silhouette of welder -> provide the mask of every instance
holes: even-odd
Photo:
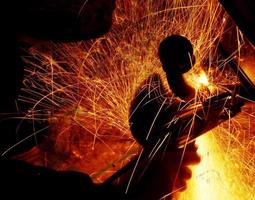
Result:
[[[158,148],[155,158],[150,157],[150,163],[148,169],[144,173],[143,177],[138,178],[140,181],[134,181],[134,187],[140,188],[138,192],[133,187],[133,195],[141,195],[141,191],[155,191],[147,194],[146,199],[159,199],[166,195],[166,199],[171,198],[170,191],[178,190],[182,190],[186,188],[186,180],[191,177],[191,172],[188,168],[189,165],[199,162],[199,157],[196,151],[197,149],[194,143],[188,145],[185,153],[183,162],[181,162],[181,155],[184,150],[177,150],[175,144],[171,142],[176,135],[177,130],[173,129],[169,127],[177,112],[183,105],[194,98],[195,94],[195,90],[184,81],[183,74],[191,69],[195,61],[192,45],[188,39],[179,35],[171,35],[163,40],[160,44],[159,49],[159,57],[167,77],[168,83],[174,95],[163,85],[161,78],[159,74],[154,74],[148,77],[141,85],[136,94],[135,98],[132,102],[130,113],[130,127],[133,135],[138,142],[144,147],[144,151],[154,152]],[[144,169],[144,162],[147,163],[146,158],[144,158],[145,161],[141,161],[140,167]],[[180,157],[173,156],[173,152],[180,155]],[[154,179],[158,181],[150,182],[149,179]],[[140,170],[138,163],[138,172]],[[141,172],[136,173],[141,175]],[[177,170],[179,166],[179,171]]]
[[[154,145],[161,137],[159,134],[165,135],[164,126],[166,130],[169,123],[173,118],[180,107],[195,96],[195,90],[185,82],[183,74],[191,69],[195,61],[192,45],[188,39],[179,35],[171,35],[163,40],[160,44],[159,49],[159,56],[164,70],[166,74],[168,83],[175,96],[163,85],[161,78],[159,74],[154,74],[148,77],[148,79],[144,81],[139,89],[135,98],[132,103],[130,118],[131,129],[134,136],[140,144],[144,146],[149,145]]]
[[[130,197],[142,197],[139,199],[159,199],[166,197],[165,199],[172,199],[172,194],[176,191],[181,191],[186,188],[186,180],[192,176],[188,166],[199,162],[199,157],[196,151],[197,149],[194,143],[196,137],[214,128],[229,117],[223,110],[227,110],[233,113],[231,117],[240,112],[240,107],[244,104],[235,100],[232,93],[226,92],[209,98],[199,105],[194,105],[195,89],[188,84],[184,79],[183,74],[189,71],[195,63],[195,59],[191,42],[185,37],[178,35],[171,35],[163,40],[160,44],[159,49],[159,57],[166,75],[168,84],[172,92],[164,85],[159,74],[153,74],[146,79],[140,86],[132,103],[130,111],[130,128],[135,139],[144,147],[140,157],[140,161],[136,161],[136,170],[132,171],[132,180],[129,185],[129,193]],[[178,153],[179,157],[175,157]],[[183,161],[181,158],[183,154]],[[155,182],[150,180],[157,180]]]

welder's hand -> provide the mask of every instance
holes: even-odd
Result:
[[[201,159],[198,153],[197,152],[198,147],[194,144],[196,143],[191,143],[186,146],[186,149],[180,149],[175,152],[167,152],[166,156],[169,156],[168,160],[169,164],[169,166],[171,162],[171,166],[170,168],[172,172],[168,172],[173,174],[171,175],[176,177],[173,183],[173,191],[184,191],[187,187],[187,181],[191,178],[192,174],[192,172],[190,168],[190,166],[195,165],[199,163]]]
[[[165,196],[169,198],[178,192],[185,190],[187,187],[187,181],[191,178],[192,174],[190,167],[192,165],[198,164],[200,161],[200,157],[197,152],[197,148],[195,144],[191,143],[184,149],[177,149],[169,150],[165,152],[161,152],[156,155],[152,159],[150,163],[143,164],[141,160],[136,169],[136,175],[135,173],[133,179],[130,183],[130,199],[142,199],[151,200],[160,199]],[[129,182],[131,175],[132,170],[127,176],[118,183],[125,185],[125,182]]]

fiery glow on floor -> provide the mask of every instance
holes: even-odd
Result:
[[[254,126],[255,118],[253,105],[249,105],[244,108],[244,112],[238,115],[233,122],[228,122],[212,131],[208,134],[204,135],[197,139],[197,143],[199,147],[198,151],[203,159],[198,166],[193,166],[193,176],[189,183],[187,190],[178,196],[178,199],[214,200],[216,199],[223,200],[227,199],[236,200],[255,199],[254,179],[254,173],[255,159],[253,154],[255,149],[254,138],[251,134],[251,126]],[[228,131],[229,127],[231,129],[236,126],[236,130],[232,132]],[[249,110],[249,114],[245,113]],[[232,135],[231,133],[237,133]]]
[[[222,35],[227,17],[216,0],[204,0],[170,1],[160,0],[156,2],[132,0],[133,1],[119,0],[115,16],[115,24],[111,32],[105,36],[96,40],[71,44],[48,44],[31,49],[31,57],[26,58],[27,65],[24,95],[20,97],[20,101],[28,103],[32,106],[28,114],[39,120],[46,118],[52,126],[51,136],[42,148],[45,152],[44,165],[57,169],[72,169],[88,173],[97,182],[101,182],[126,163],[136,151],[138,147],[129,130],[128,117],[130,103],[140,83],[152,73],[159,73],[164,77],[157,55],[157,49],[160,42],[167,36],[174,33],[187,36],[193,42],[197,63],[191,73],[196,74],[203,68],[208,77],[208,81],[202,73],[200,78],[204,86],[211,88],[220,88],[212,92],[215,93],[221,91],[225,84],[237,83],[236,77],[226,66],[227,61],[219,57],[216,48],[218,40]],[[249,104],[240,115],[208,134],[201,137],[197,141],[202,158],[201,164],[194,168],[193,177],[189,184],[188,190],[179,195],[178,199],[215,200],[255,199],[254,181],[255,175],[255,155],[254,118],[253,104]],[[201,91],[202,98],[208,94],[208,90]]]

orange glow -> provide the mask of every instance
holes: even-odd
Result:
[[[193,167],[193,176],[189,183],[187,190],[181,194],[178,199],[185,200],[185,199],[204,200],[223,200],[227,199],[232,200],[239,200],[254,199],[255,195],[254,182],[254,168],[255,164],[254,160],[255,158],[254,153],[255,149],[254,130],[250,128],[255,125],[255,115],[253,104],[248,104],[243,108],[243,112],[238,115],[233,119],[228,121],[206,134],[198,138],[196,142],[199,147],[198,151],[200,154],[202,159],[200,164]]]
[[[193,87],[198,91],[204,88],[210,88],[211,86],[211,85],[206,74],[204,70],[200,69],[199,71],[193,71],[189,72],[186,74],[184,76],[189,84]]]
[[[188,189],[184,192],[178,196],[178,199],[185,200],[185,199],[204,200],[227,200],[225,199],[234,200],[240,200],[253,199],[255,194],[253,186],[245,183],[253,182],[252,177],[248,177],[242,172],[246,171],[245,166],[239,159],[240,159],[238,155],[234,155],[232,158],[226,153],[226,149],[222,146],[224,142],[220,141],[217,137],[225,131],[221,127],[197,139],[197,143],[199,147],[198,152],[200,153],[202,160],[200,164],[193,167],[193,175],[188,185]]]
[[[204,71],[203,71],[199,74],[198,81],[200,84],[200,85],[208,87],[209,85],[208,79]]]

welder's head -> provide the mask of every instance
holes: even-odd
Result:
[[[160,44],[158,53],[164,70],[167,74],[182,74],[190,70],[192,66],[193,66],[195,62],[195,58],[193,54],[193,48],[191,42],[185,37],[178,35],[172,35],[167,37],[160,43]]]

